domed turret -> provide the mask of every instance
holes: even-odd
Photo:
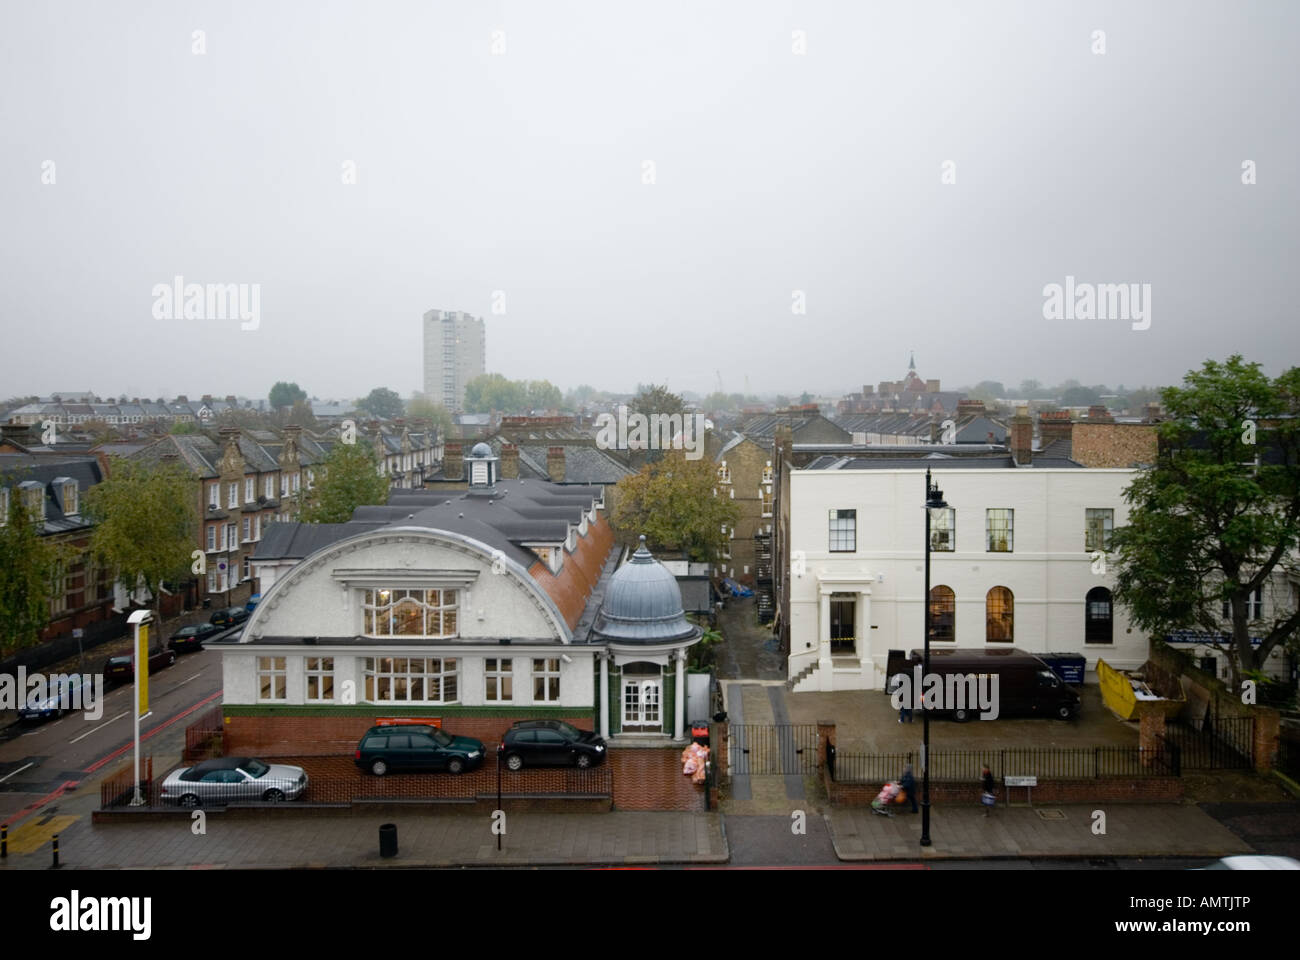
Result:
[[[684,640],[699,632],[697,628],[687,621],[683,608],[680,589],[674,575],[652,556],[645,545],[645,537],[641,535],[639,547],[632,556],[609,580],[602,605],[595,619],[594,632],[599,638],[620,643],[638,643],[651,644]]]

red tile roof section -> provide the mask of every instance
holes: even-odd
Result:
[[[551,573],[546,564],[539,560],[529,568],[529,572],[555,602],[570,629],[575,628],[584,610],[589,596],[599,579],[604,564],[615,544],[615,536],[602,512],[595,523],[589,523],[586,536],[579,535],[576,549],[571,553],[565,552],[563,566],[558,576]]]

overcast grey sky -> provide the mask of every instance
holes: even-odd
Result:
[[[700,2],[125,2],[6,3],[0,9],[0,303],[4,353],[0,397],[72,388],[138,395],[265,394],[276,379],[295,380],[317,397],[358,395],[382,384],[405,394],[422,386],[420,314],[430,308],[465,310],[487,317],[489,371],[625,390],[643,381],[708,392],[720,369],[726,390],[839,392],[901,376],[914,349],[919,373],[953,386],[982,379],[1144,383],[1174,382],[1204,359],[1240,352],[1273,373],[1300,361],[1297,286],[1300,4],[1289,2],[1000,3]],[[260,284],[260,325],[245,331],[237,319],[155,319],[153,288],[180,275],[189,283]],[[1151,283],[1151,322],[1043,319],[1044,285],[1078,283]],[[1257,183],[1242,184],[1242,162],[1255,162]],[[504,291],[505,315],[493,315],[493,291]],[[804,291],[806,314],[792,313],[794,291]],[[356,184],[342,183],[344,162],[355,162]],[[940,182],[946,160],[955,164],[955,183]]]

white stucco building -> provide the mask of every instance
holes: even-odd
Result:
[[[1122,492],[1136,472],[1130,469],[1081,469],[1077,465],[1016,467],[1005,457],[982,460],[916,456],[912,461],[826,456],[789,473],[788,570],[789,675],[796,691],[883,688],[888,651],[921,648],[924,642],[925,468],[929,466],[950,510],[934,523],[931,559],[932,649],[1006,644],[1030,652],[1075,652],[1085,655],[1091,673],[1099,656],[1120,668],[1139,666],[1147,657],[1147,637],[1131,628],[1123,610],[1112,602],[1113,571],[1104,565],[1110,532],[1128,519]]]

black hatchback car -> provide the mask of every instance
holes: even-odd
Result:
[[[210,623],[222,629],[228,628],[244,622],[249,618],[249,611],[243,607],[230,607],[214,612],[210,618]]]
[[[200,623],[195,625],[183,627],[171,636],[168,647],[178,653],[202,649],[203,640],[215,636],[221,629],[211,623]]]
[[[434,726],[411,725],[372,726],[362,738],[355,753],[354,761],[358,767],[377,776],[382,776],[389,772],[402,772],[416,770],[444,770],[456,774],[475,769],[482,765],[485,751],[484,744],[476,739],[452,735]]]
[[[565,722],[552,720],[519,720],[507,731],[500,747],[507,767],[511,770],[519,770],[525,766],[569,765],[586,768],[602,762],[606,756],[606,742],[593,732],[580,730]]]

